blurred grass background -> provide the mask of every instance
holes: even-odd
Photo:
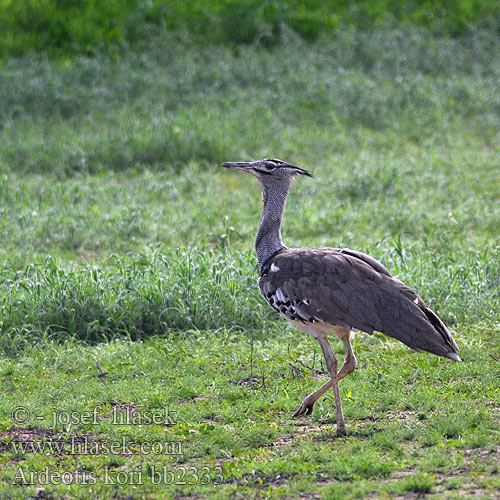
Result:
[[[0,1],[2,29],[0,75],[0,199],[2,338],[6,347],[17,339],[69,334],[92,341],[119,335],[141,336],[189,328],[261,329],[267,319],[254,287],[255,261],[251,250],[261,207],[257,182],[213,169],[220,160],[281,157],[312,170],[319,180],[295,184],[285,219],[284,238],[292,246],[348,246],[371,252],[418,289],[452,323],[494,317],[500,289],[498,273],[500,76],[499,9],[497,2],[332,2],[213,1],[209,2],[56,2]],[[131,315],[124,296],[142,305]],[[159,255],[167,255],[171,265],[164,267]],[[145,266],[154,274],[137,274]],[[142,282],[140,292],[129,287]]]
[[[108,0],[104,1],[88,0],[0,0],[1,55],[18,55],[31,51],[55,53],[65,55],[78,53],[93,54],[97,51],[136,46],[159,35],[177,38],[186,36],[201,43],[232,45],[262,43],[268,46],[279,45],[283,28],[290,28],[305,40],[312,41],[323,35],[329,35],[347,26],[366,31],[388,24],[424,26],[435,34],[455,36],[467,33],[473,24],[495,22],[500,14],[500,6],[496,0],[417,0],[400,2],[396,0],[217,0],[193,0],[186,2],[175,0]]]

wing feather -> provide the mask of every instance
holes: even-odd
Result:
[[[259,283],[262,295],[275,294],[277,290],[291,301],[298,315],[305,321],[315,320],[370,333],[378,331],[397,339],[414,349],[427,351],[439,355],[451,357],[449,353],[456,353],[458,348],[453,338],[437,315],[431,311],[417,293],[392,275],[383,265],[368,255],[348,249],[325,248],[321,249],[305,249],[288,249],[278,254],[272,261],[275,271],[271,272],[269,266],[263,270]]]

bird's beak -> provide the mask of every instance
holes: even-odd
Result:
[[[229,168],[233,168],[239,170],[248,172],[257,162],[225,162],[220,164],[221,167]]]

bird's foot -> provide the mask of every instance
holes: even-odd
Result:
[[[311,398],[310,399],[308,395],[304,400],[301,405],[298,409],[293,415],[294,418],[309,415],[311,414],[316,400]]]

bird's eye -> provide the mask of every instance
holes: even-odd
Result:
[[[267,170],[271,170],[275,169],[275,165],[271,164],[267,163],[269,164],[266,164],[265,166]]]

